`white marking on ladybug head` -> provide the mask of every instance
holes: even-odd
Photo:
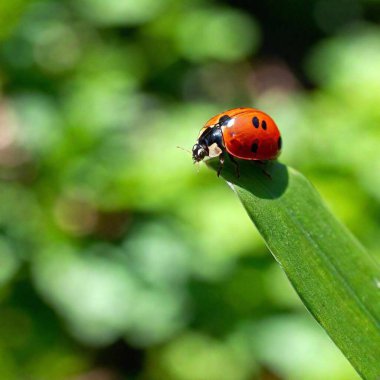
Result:
[[[202,161],[208,154],[207,147],[200,145],[198,142],[193,146],[192,151],[193,161],[196,162]]]
[[[219,156],[222,152],[222,151],[218,146],[216,143],[211,144],[213,145],[208,146],[209,153],[208,155],[210,158]]]

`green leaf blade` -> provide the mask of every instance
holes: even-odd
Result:
[[[240,161],[240,178],[236,177],[234,167],[227,162],[222,175],[236,192],[247,212],[263,237],[268,247],[285,272],[290,281],[308,309],[350,361],[357,371],[366,379],[380,379],[380,270],[377,264],[352,235],[330,212],[317,192],[306,178],[296,171],[275,161],[264,167],[252,162]],[[218,163],[212,159],[208,163],[214,170]],[[264,169],[271,177],[263,173]]]

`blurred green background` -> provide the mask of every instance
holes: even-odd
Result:
[[[374,256],[380,257],[380,0],[288,0],[280,1],[142,0],[0,0],[0,378],[6,380],[116,380],[120,379],[153,380],[348,380],[360,378],[316,322],[308,314],[235,197],[222,180],[202,165],[198,174],[189,155],[175,146],[191,148],[204,122],[216,113],[237,106],[251,106],[264,110],[274,118],[282,131],[284,143],[282,161],[306,173],[341,220],[348,226]]]

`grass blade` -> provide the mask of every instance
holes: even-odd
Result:
[[[277,162],[268,164],[265,168],[272,178],[263,173],[263,168],[257,164],[247,161],[240,161],[240,179],[236,178],[233,166],[228,162],[223,170],[222,175],[234,189],[250,217],[263,237],[268,247],[284,271],[307,308],[326,331],[363,378],[373,380],[380,380],[380,270],[378,265],[351,234],[330,212],[317,192],[306,178],[296,171]],[[215,170],[218,164],[216,160],[210,160],[207,164]]]

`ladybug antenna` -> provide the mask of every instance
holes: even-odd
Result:
[[[182,150],[190,154],[191,156],[192,154],[193,153],[189,150],[180,146],[177,146],[177,148]]]

